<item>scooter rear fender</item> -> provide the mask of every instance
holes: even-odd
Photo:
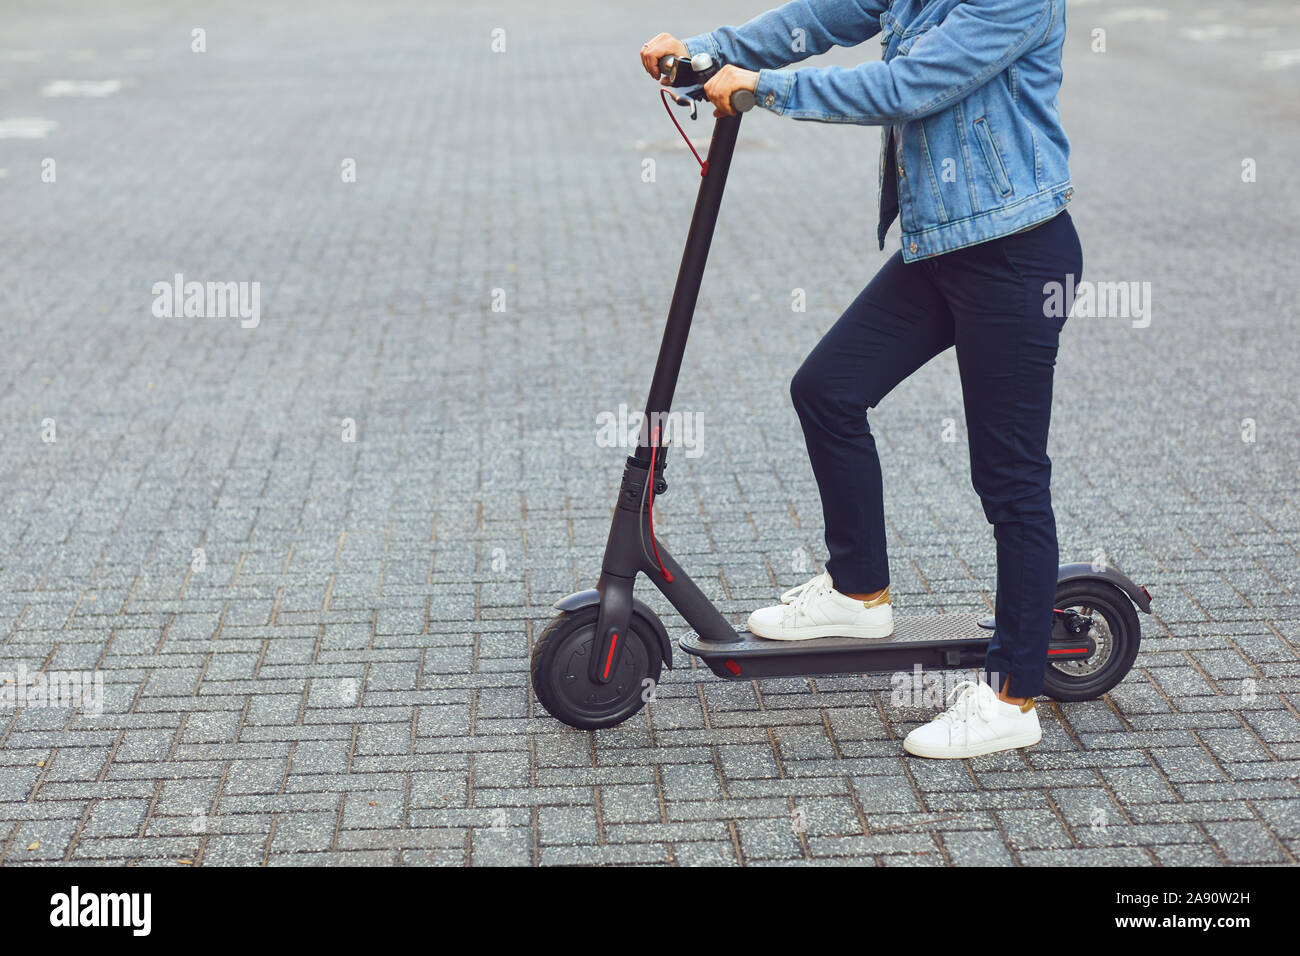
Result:
[[[1136,584],[1127,576],[1113,568],[1103,566],[1099,568],[1092,564],[1082,562],[1061,565],[1058,570],[1058,585],[1075,580],[1096,580],[1109,583],[1125,593],[1142,612],[1150,614],[1151,599],[1146,590]]]

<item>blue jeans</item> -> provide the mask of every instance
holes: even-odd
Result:
[[[829,570],[840,593],[871,593],[889,585],[880,462],[865,414],[906,377],[945,349],[955,345],[963,394],[973,485],[994,532],[997,550],[996,627],[985,667],[995,691],[1008,679],[1010,696],[1032,696],[1042,691],[1058,565],[1058,547],[1050,491],[1051,464],[1047,452],[1054,367],[1064,315],[1046,307],[1045,284],[1055,282],[1071,290],[1081,277],[1082,248],[1068,211],[1032,229],[908,264],[899,252],[887,262],[806,359],[790,385],[824,508]]]

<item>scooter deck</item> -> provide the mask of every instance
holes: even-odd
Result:
[[[888,638],[875,639],[832,637],[798,641],[777,641],[759,637],[738,629],[736,642],[708,641],[693,633],[678,641],[682,651],[700,658],[716,675],[733,681],[770,677],[816,676],[902,670],[910,672],[915,665],[935,669],[982,666],[992,632],[979,626],[982,614],[933,614],[897,618],[894,633]]]

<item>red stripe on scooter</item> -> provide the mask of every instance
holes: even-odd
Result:
[[[605,666],[603,676],[604,678],[608,678],[611,665],[618,637],[616,631],[612,636],[610,649]]]
[[[1081,648],[1059,649],[1049,649],[1048,654],[1053,655],[1065,654],[1084,653],[1088,653],[1088,648],[1083,647]]]

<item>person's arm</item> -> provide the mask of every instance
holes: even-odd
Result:
[[[850,70],[842,67],[806,68],[793,71],[760,70],[756,91],[757,104],[794,119],[878,125],[902,123],[940,111],[1001,73],[1024,53],[1047,38],[1061,0],[966,0],[917,40],[906,55],[899,55],[888,62],[870,61]]]
[[[690,55],[708,53],[717,64],[735,66],[754,71],[785,66],[825,52],[834,46],[855,46],[881,31],[879,19],[890,0],[792,0],[782,6],[761,15],[738,27],[725,26],[683,41]]]

